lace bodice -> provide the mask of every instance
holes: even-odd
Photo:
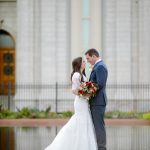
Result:
[[[81,77],[80,73],[76,72],[75,72],[72,77],[72,90],[76,90],[80,88],[79,87],[81,83]],[[83,75],[84,82],[85,81],[87,81],[86,77]]]

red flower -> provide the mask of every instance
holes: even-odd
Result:
[[[96,95],[96,90],[94,89],[93,90],[93,91]]]
[[[92,84],[96,87],[97,86],[96,83],[94,83]]]
[[[96,94],[97,88],[96,84],[89,81],[90,82],[85,82],[81,83],[80,88],[78,92],[80,96],[87,97],[87,99],[91,99],[90,98],[95,96]]]
[[[87,87],[88,86],[91,86],[91,82],[86,82]]]
[[[83,94],[83,91],[81,90],[79,90],[79,94]]]

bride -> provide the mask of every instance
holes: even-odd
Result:
[[[72,90],[75,95],[74,108],[75,113],[67,123],[59,132],[52,143],[44,150],[97,150],[97,146],[94,127],[93,124],[91,117],[88,101],[82,97],[79,97],[78,94],[78,90],[81,82],[83,82],[87,80],[85,76],[85,61],[81,58],[83,57],[78,57],[74,59],[72,63],[73,71],[71,75],[72,85]]]

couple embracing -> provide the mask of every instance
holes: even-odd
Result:
[[[103,61],[100,57],[98,51],[95,49],[89,49],[85,54],[87,60],[93,67],[93,68],[91,72],[89,80],[90,82],[95,84],[97,88],[96,94],[88,100],[84,96],[80,96],[79,91],[82,82],[87,82],[87,79],[85,73],[85,61],[80,57],[75,58],[72,62],[72,66],[73,70],[71,75],[72,87],[72,91],[75,95],[74,108],[75,113],[74,114],[67,123],[59,132],[52,143],[44,150],[106,150],[106,135],[104,119],[104,115],[107,102],[106,91],[105,92],[107,78],[108,74],[107,68]]]

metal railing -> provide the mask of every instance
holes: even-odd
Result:
[[[21,84],[11,85],[10,83],[6,85],[0,85],[0,105],[9,109],[14,110],[17,108],[21,108],[26,107],[36,108],[40,110],[46,109],[49,105],[50,107],[51,105],[52,111],[59,112],[69,110],[73,111],[74,107],[73,109],[74,96],[71,91],[71,85],[69,84],[61,83],[63,84],[58,83],[52,84]],[[107,90],[107,96],[108,100],[107,111],[126,111],[124,112],[131,111],[149,111],[150,109],[150,85],[148,84],[140,84],[134,85],[124,84],[120,85],[112,84],[111,85],[107,85],[106,92]]]

